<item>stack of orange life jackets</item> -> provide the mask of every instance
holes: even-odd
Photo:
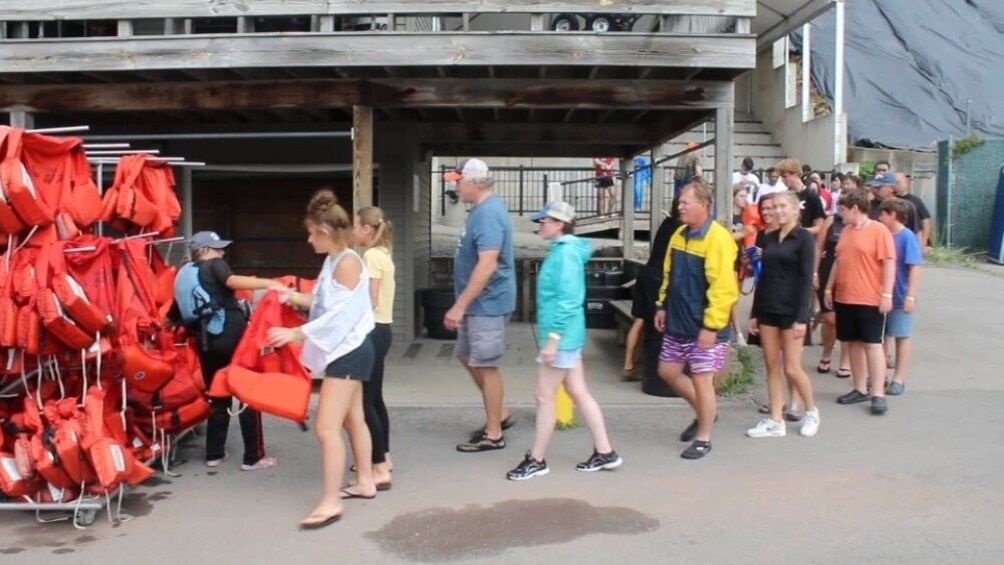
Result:
[[[79,138],[55,138],[0,125],[0,307],[0,423],[0,498],[37,502],[69,502],[82,495],[108,494],[124,483],[139,484],[153,473],[145,463],[167,452],[169,436],[207,419],[209,411],[197,355],[188,336],[166,330],[163,321],[171,304],[174,272],[142,236],[117,240],[92,234],[99,219],[129,236],[141,234],[173,235],[181,212],[170,167],[141,155],[122,158],[113,186],[102,199]]]

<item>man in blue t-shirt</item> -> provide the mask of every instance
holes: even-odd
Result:
[[[457,446],[459,452],[479,452],[505,448],[503,431],[512,424],[505,405],[503,381],[499,368],[506,347],[505,338],[506,325],[516,306],[516,286],[512,223],[506,205],[493,191],[493,184],[487,165],[479,159],[468,159],[461,162],[456,169],[445,174],[445,179],[457,183],[457,191],[462,201],[473,205],[461,236],[454,262],[455,305],[445,314],[445,328],[458,331],[456,354],[482,392],[486,415],[486,425],[474,433],[468,441]]]
[[[896,251],[896,276],[893,293],[893,309],[888,315],[886,326],[886,337],[895,338],[896,348],[895,370],[893,380],[887,385],[886,394],[893,396],[902,395],[905,391],[906,370],[912,353],[911,339],[915,321],[916,295],[919,285],[923,255],[919,242],[915,233],[905,226],[912,212],[910,202],[895,198],[890,198],[881,203],[879,220],[892,231]]]

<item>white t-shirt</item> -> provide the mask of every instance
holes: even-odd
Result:
[[[788,190],[787,186],[779,179],[776,184],[770,184],[769,181],[762,183],[755,196],[755,199],[750,200],[750,204],[758,204],[764,195],[781,192]]]
[[[732,185],[741,184],[745,185],[747,190],[747,199],[749,203],[754,203],[754,194],[759,192],[761,182],[758,176],[752,172],[744,174],[739,171],[734,171],[732,178]]]
[[[355,251],[348,249],[335,258],[327,257],[318,278],[308,322],[300,327],[306,338],[301,355],[301,361],[314,375],[323,373],[329,364],[360,347],[367,336],[375,327],[374,314],[369,291],[369,276],[364,263]],[[334,272],[339,262],[348,255],[355,256],[363,265],[358,284],[350,289],[334,280]]]

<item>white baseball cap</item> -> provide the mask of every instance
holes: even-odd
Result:
[[[489,169],[486,163],[480,159],[470,158],[461,161],[454,170],[446,172],[444,175],[445,180],[456,182],[465,179],[469,180],[476,179],[484,179],[489,177]]]

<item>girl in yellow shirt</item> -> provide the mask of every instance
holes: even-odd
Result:
[[[392,258],[393,226],[379,207],[367,207],[358,211],[355,220],[355,240],[365,249],[363,256],[370,279],[370,294],[375,313],[376,324],[371,336],[375,351],[375,361],[369,382],[364,383],[363,398],[366,419],[373,441],[372,460],[374,477],[379,490],[389,490],[391,486],[391,472],[393,468],[389,451],[389,419],[382,392],[385,358],[392,344],[393,307],[395,292],[395,266]]]

